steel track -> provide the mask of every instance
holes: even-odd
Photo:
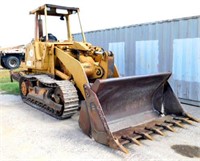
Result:
[[[54,112],[54,110],[49,107],[45,104],[42,103],[37,100],[32,99],[22,96],[22,100],[26,103],[37,109],[50,115],[54,117],[54,118],[61,119],[61,120],[64,119],[69,118],[77,112],[79,108],[79,99],[77,93],[77,91],[73,84],[69,81],[67,80],[63,80],[59,81],[52,78],[46,75],[27,75],[22,77],[24,78],[24,79],[32,81],[38,81],[41,83],[46,87],[50,88],[54,88],[59,87],[61,90],[63,95],[64,103],[62,113],[58,115],[58,114]]]

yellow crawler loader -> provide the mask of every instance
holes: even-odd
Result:
[[[80,21],[79,12],[79,8],[46,4],[29,13],[35,15],[35,37],[30,43],[26,45],[26,52],[25,57],[26,69],[18,72],[11,72],[11,77],[19,82],[20,93],[23,101],[28,104],[59,119],[69,118],[79,110],[80,110],[79,124],[84,133],[93,138],[100,143],[122,151],[127,153],[128,151],[124,144],[133,143],[140,145],[140,139],[148,139],[152,140],[152,134],[164,135],[164,130],[174,131],[173,126],[183,127],[183,123],[191,124],[193,121],[197,122],[199,121],[185,112],[171,88],[168,82],[171,73],[163,73],[151,75],[124,77],[120,77],[117,68],[114,63],[114,53],[105,51],[100,47],[92,45],[86,41]],[[77,20],[81,30],[83,40],[80,42],[74,40],[71,29],[70,18],[77,14]],[[66,33],[58,27],[56,19],[63,23],[67,29]],[[59,31],[64,38],[63,41],[52,33],[52,29]],[[52,24],[48,25],[50,21]]]

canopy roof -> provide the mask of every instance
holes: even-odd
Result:
[[[73,7],[68,7],[56,5],[49,4],[45,4],[32,11],[30,11],[30,14],[33,14],[38,13],[40,15],[44,15],[45,13],[45,7],[47,7],[47,14],[53,16],[57,16],[64,15],[64,13],[57,13],[57,9],[61,10],[65,10],[69,13],[66,14],[71,14],[75,12],[78,12],[79,8]]]

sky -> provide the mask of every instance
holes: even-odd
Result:
[[[171,19],[178,18],[200,15],[200,9],[199,0],[116,0],[118,1],[112,0],[26,0],[28,1],[20,0],[15,1],[13,0],[8,0],[4,1],[1,1],[0,8],[0,47],[7,47],[15,45],[27,44],[33,39],[34,33],[34,15],[29,15],[29,11],[33,10],[46,3],[80,8],[80,15],[83,28],[84,31],[90,31],[130,25]],[[78,28],[74,28],[74,33],[79,32]],[[56,28],[56,24],[52,27]]]

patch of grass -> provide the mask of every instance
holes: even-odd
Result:
[[[0,91],[3,91],[3,93],[10,94],[17,94],[15,95],[19,94],[19,83],[17,82],[6,82],[4,83],[0,83]]]
[[[10,76],[9,70],[4,69],[0,69],[0,79],[7,78],[11,77]]]
[[[10,78],[11,77],[2,77],[4,78],[0,78],[0,83],[6,83],[11,81]]]
[[[4,92],[2,93],[11,94],[19,94],[19,83],[17,82],[10,82],[10,77],[9,70],[0,70],[0,91]]]

